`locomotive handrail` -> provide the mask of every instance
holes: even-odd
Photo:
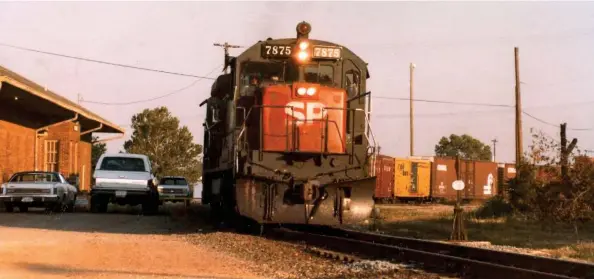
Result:
[[[244,117],[241,125],[241,129],[235,145],[239,145],[240,140],[245,137],[245,133],[247,121],[254,108],[291,108],[291,115],[294,119],[294,107],[286,105],[253,105],[251,108],[247,109],[247,113],[245,107],[236,107],[236,109],[242,109]],[[365,110],[357,108],[348,108],[326,107],[321,109],[324,111],[331,110],[341,110],[347,112],[353,111],[354,112],[362,112],[364,116],[366,126],[370,128],[367,130],[371,133],[371,138],[365,133],[363,133],[369,144],[373,143],[373,154],[375,154],[377,143],[373,131],[371,131],[369,115]],[[291,136],[293,146],[290,150],[294,150],[295,144],[295,138],[294,127],[298,121],[292,121],[292,125],[289,125],[289,118],[286,118],[286,142],[285,151],[289,151],[289,136]],[[260,125],[259,133],[260,139],[259,146],[261,151],[263,147],[263,139],[262,128],[263,114],[260,110]],[[305,119],[302,121],[326,121],[326,129],[330,121],[327,116],[325,119]],[[342,147],[346,148],[346,143],[339,136]],[[322,146],[321,153],[327,153],[327,146],[325,151],[323,143]],[[327,130],[326,135],[321,140],[327,144]],[[291,133],[289,135],[289,126],[293,128]],[[338,126],[335,121],[332,121],[338,130]]]
[[[368,142],[373,141],[373,145],[371,154],[370,154],[372,158],[371,163],[370,172],[371,176],[375,176],[375,162],[378,151],[377,148],[377,143],[375,139],[375,136],[371,128],[369,114],[370,116],[371,112],[366,112],[365,110],[361,109],[354,109],[357,111],[363,112],[363,113],[365,117],[367,131],[364,133],[366,137]],[[371,140],[368,135],[369,133],[371,136]]]
[[[244,117],[242,125],[242,128],[238,137],[236,145],[239,145],[239,142],[245,130],[246,126],[246,122],[248,118],[251,114],[253,108],[291,108],[291,116],[294,117],[294,107],[285,105],[286,106],[276,105],[254,105],[247,111],[247,115],[245,112],[245,108],[241,107],[236,107],[244,109]],[[260,117],[260,125],[259,138],[260,136],[259,145],[259,150],[263,150],[263,136],[262,129],[263,115],[261,111],[259,115]],[[286,118],[287,125],[286,126],[286,142],[285,151],[288,151],[289,147],[289,131],[288,118]],[[293,146],[295,144],[294,133],[291,133]],[[262,160],[262,152],[259,152],[259,159]],[[294,131],[295,120],[292,124]]]

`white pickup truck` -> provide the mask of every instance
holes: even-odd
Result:
[[[56,212],[65,210],[74,211],[76,198],[78,191],[76,187],[72,185],[59,173],[55,172],[32,171],[20,172],[13,174],[7,183],[2,185],[0,189],[0,202],[2,202],[7,212],[13,212],[14,207],[18,207],[20,212],[24,212],[28,211],[29,207],[42,207]]]
[[[142,205],[143,214],[148,215],[154,214],[158,212],[159,202],[159,194],[157,188],[158,182],[152,173],[149,158],[145,155],[120,153],[118,154],[105,154],[100,157],[97,163],[93,177],[90,195],[91,195],[91,212],[106,212],[109,203],[124,205]]]

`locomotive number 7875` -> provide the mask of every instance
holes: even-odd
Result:
[[[271,46],[272,45],[267,45],[265,46],[266,54],[269,55],[290,55],[292,50],[291,47],[292,46],[279,46],[275,45]]]

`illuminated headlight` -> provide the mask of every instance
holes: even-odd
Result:
[[[308,96],[312,96],[316,93],[316,89],[312,87],[310,88],[308,88],[306,93],[307,93]]]
[[[308,42],[304,41],[299,44],[299,49],[302,50],[306,50],[309,45]]]
[[[301,87],[303,88],[298,88],[297,93],[298,95],[302,96],[306,94],[307,90],[308,89]]]
[[[302,61],[306,60],[308,58],[309,54],[305,51],[300,51],[298,54],[298,59]]]

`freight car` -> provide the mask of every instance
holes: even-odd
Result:
[[[457,179],[455,158],[443,157],[422,157],[396,158],[385,155],[379,155],[375,166],[377,177],[374,198],[377,203],[384,203],[407,202],[413,201],[418,202],[446,200],[456,199],[456,191],[451,188],[452,182]],[[463,200],[485,200],[497,195],[502,195],[505,187],[505,182],[515,176],[515,168],[513,164],[502,164],[486,161],[460,160],[460,179],[464,181],[466,186],[462,195]],[[392,169],[385,166],[393,166]]]
[[[297,25],[296,38],[270,39],[257,42],[235,58],[225,53],[225,69],[230,68],[230,73],[221,74],[212,85],[211,96],[200,105],[206,104],[206,117],[204,123],[203,203],[210,205],[213,217],[220,219],[244,217],[262,225],[271,223],[321,225],[338,225],[364,222],[369,219],[374,205],[373,196],[376,179],[371,165],[376,149],[370,127],[370,92],[365,91],[369,73],[366,62],[348,48],[339,44],[308,38],[312,26],[304,21]]]

